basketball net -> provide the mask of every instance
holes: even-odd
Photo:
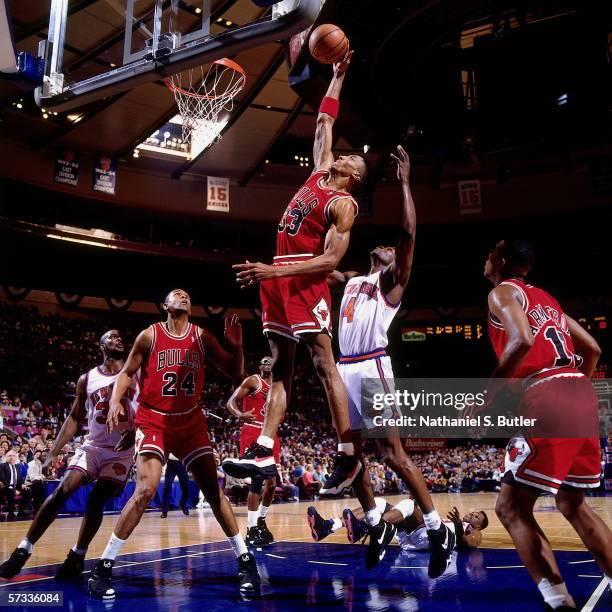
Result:
[[[203,67],[194,68],[171,76],[164,79],[167,86],[174,95],[182,121],[182,131],[183,141],[191,143],[191,149],[201,150],[221,139],[221,131],[228,120],[219,122],[219,115],[223,112],[231,112],[234,105],[234,97],[245,87],[246,75],[242,67],[235,62],[226,58],[214,61],[207,70]]]

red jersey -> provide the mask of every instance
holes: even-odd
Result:
[[[313,173],[293,197],[286,209],[278,226],[276,249],[277,258],[288,256],[314,256],[322,254],[324,250],[326,234],[332,222],[329,216],[329,208],[334,201],[343,198],[350,198],[355,208],[355,216],[358,211],[357,203],[348,192],[340,191],[326,188],[321,184],[330,177],[329,171],[323,170]]]
[[[262,427],[263,425],[265,414],[265,406],[269,390],[269,384],[258,375],[256,375],[259,381],[259,388],[243,398],[242,408],[243,412],[249,412],[253,411],[254,418],[255,420],[248,424]]]
[[[181,413],[190,411],[199,401],[204,384],[205,373],[204,356],[204,347],[199,327],[190,323],[182,336],[173,336],[168,330],[165,323],[157,323],[151,326],[153,333],[153,342],[148,355],[141,367],[141,391],[138,402],[144,406],[163,413]]]
[[[534,344],[512,376],[518,378],[542,378],[552,374],[568,372],[576,373],[583,360],[574,351],[574,347],[565,316],[558,302],[547,292],[517,279],[510,279],[499,284],[516,288],[520,296],[522,307],[527,315],[534,338]],[[490,338],[497,357],[502,354],[508,339],[502,324],[493,314],[489,312],[488,325]]]

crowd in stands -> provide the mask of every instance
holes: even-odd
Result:
[[[109,325],[95,319],[69,318],[53,314],[41,316],[35,308],[0,302],[0,416],[15,435],[3,434],[0,438],[0,463],[11,448],[17,452],[18,466],[23,473],[26,487],[43,478],[40,468],[45,461],[59,428],[69,412],[78,375],[100,363],[99,338]],[[292,401],[280,429],[281,459],[279,494],[284,499],[311,499],[316,496],[331,468],[336,442],[323,389],[309,360],[304,357],[297,365]],[[499,484],[503,450],[492,446],[473,444],[412,455],[423,472],[431,490],[442,492],[494,490]],[[231,382],[213,368],[208,368],[203,406],[208,411],[210,435],[218,453],[218,460],[238,456],[240,423],[226,411],[225,403],[232,391]],[[381,462],[373,447],[369,455],[369,468],[376,494],[402,493],[405,489],[401,480]],[[46,478],[61,478],[70,457],[82,442],[80,435],[61,451]],[[232,490],[237,501],[246,492],[246,483],[227,479],[226,487]],[[247,373],[256,372],[261,354],[246,352]],[[122,330],[128,344],[134,339],[135,331],[145,326],[138,323],[133,330]],[[252,346],[248,341],[248,333],[245,333],[245,345]]]

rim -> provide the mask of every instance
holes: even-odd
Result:
[[[165,77],[164,81],[169,90],[176,94],[177,93],[186,96],[200,99],[213,100],[220,98],[227,97],[227,92],[217,95],[204,95],[191,92],[181,88],[173,82],[172,77]],[[212,62],[211,65],[214,64],[224,66],[233,70],[241,75],[242,81],[232,97],[234,96],[243,89],[246,82],[246,74],[243,68],[236,62],[227,58],[222,58]]]

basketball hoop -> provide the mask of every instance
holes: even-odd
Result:
[[[164,80],[168,88],[174,95],[182,121],[182,133],[184,142],[191,142],[192,134],[205,133],[205,138],[208,146],[220,138],[220,133],[223,124],[219,123],[219,114],[224,111],[230,112],[233,108],[235,96],[243,89],[246,81],[246,75],[242,67],[231,59],[223,58],[213,62],[206,71],[203,67],[192,69],[165,78]]]

